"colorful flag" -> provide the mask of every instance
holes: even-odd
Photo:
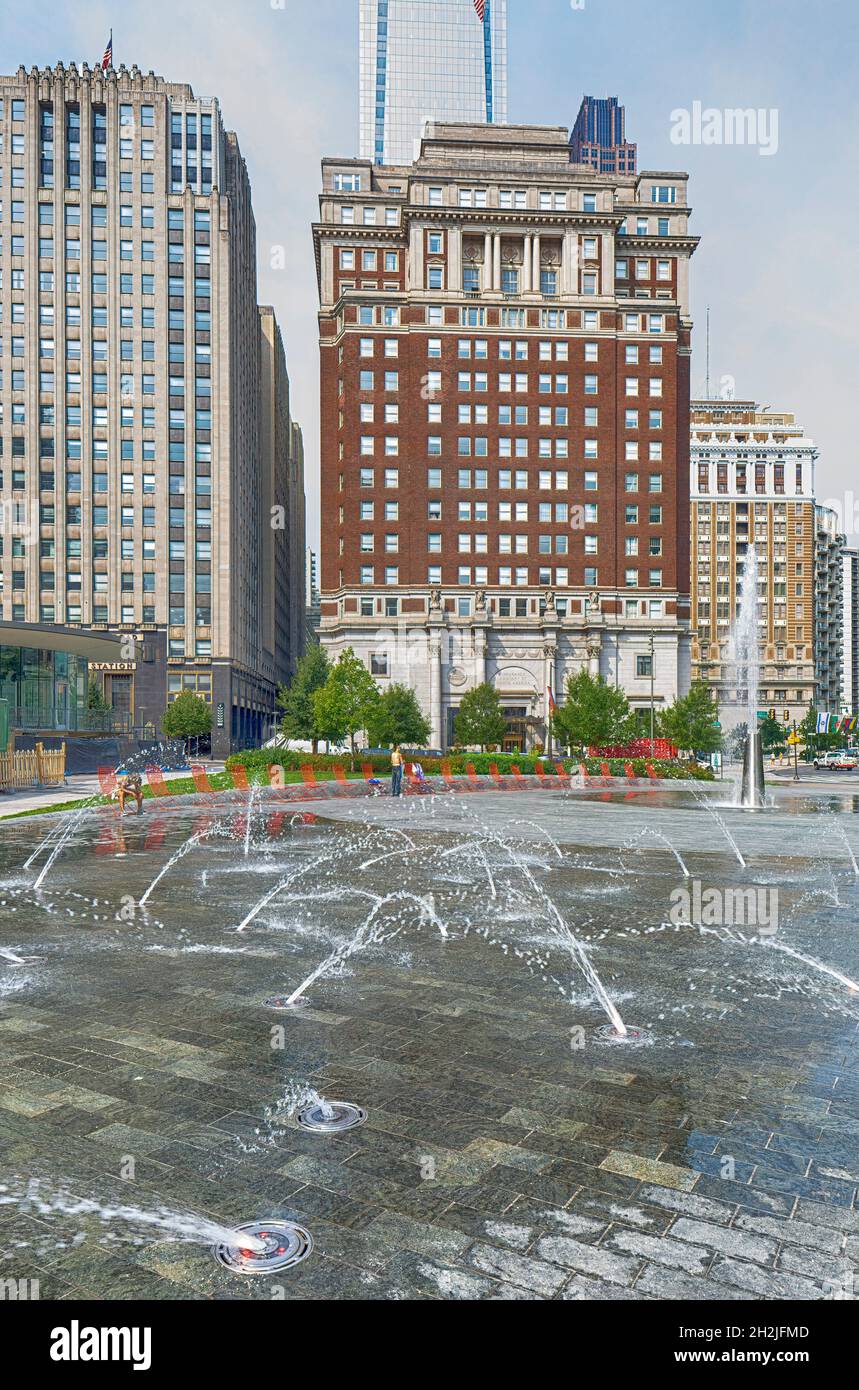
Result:
[[[109,41],[100,64],[102,71],[106,71],[113,64],[113,48],[112,31],[111,29]]]
[[[817,716],[816,732],[819,734],[826,734],[829,732],[830,714],[821,712]]]
[[[485,22],[486,0],[474,0],[474,6],[481,23]]]
[[[554,715],[556,708],[556,704],[551,685],[548,688],[548,701],[550,714]]]

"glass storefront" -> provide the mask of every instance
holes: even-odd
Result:
[[[8,701],[10,726],[22,729],[74,731],[87,726],[88,663],[86,658],[66,652],[14,646],[0,645],[0,698]]]

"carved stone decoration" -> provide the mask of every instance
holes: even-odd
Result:
[[[537,690],[538,681],[531,671],[518,667],[505,667],[496,671],[493,682],[497,690],[521,691],[523,695],[534,696]]]
[[[561,264],[561,257],[560,250],[557,246],[551,245],[545,246],[541,246],[540,260],[541,266],[548,268],[559,268]]]
[[[475,603],[475,609],[477,614],[485,614],[487,611],[487,598],[486,591],[482,589],[477,591]]]
[[[449,670],[448,676],[449,684],[454,687],[462,687],[467,681],[467,673],[460,668],[454,667]]]
[[[442,597],[441,590],[436,587],[430,588],[429,603],[429,608],[430,612],[440,612],[442,609]]]
[[[520,243],[511,241],[503,241],[501,248],[501,257],[503,265],[512,266],[520,266],[523,262],[523,248]]]
[[[555,590],[551,589],[547,589],[545,596],[545,609],[546,613],[552,613],[556,612]]]
[[[589,593],[587,607],[590,614],[600,614],[601,610],[600,595],[595,591]]]
[[[463,259],[465,263],[473,265],[482,265],[484,258],[484,246],[482,242],[467,240],[463,242]]]

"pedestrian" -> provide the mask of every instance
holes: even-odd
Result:
[[[404,762],[402,753],[399,744],[394,747],[391,757],[392,789],[392,796],[399,797],[402,793],[402,786]]]
[[[143,814],[143,796],[142,779],[138,773],[133,773],[120,776],[117,783],[117,793],[120,815],[124,814],[126,798],[133,798],[136,802],[138,815]]]

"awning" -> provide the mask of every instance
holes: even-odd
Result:
[[[0,622],[0,646],[39,649],[76,655],[94,662],[116,663],[122,659],[122,645],[129,640],[128,636],[105,633],[94,633],[56,626],[45,626],[34,624]]]

